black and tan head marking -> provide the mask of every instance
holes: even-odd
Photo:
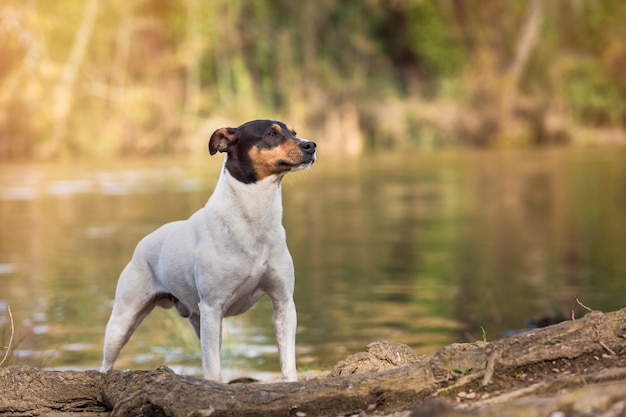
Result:
[[[306,168],[315,162],[316,143],[296,137],[296,132],[282,122],[269,120],[256,120],[242,124],[236,128],[222,128],[215,131],[209,142],[209,150],[212,155],[218,152],[226,152],[228,156],[226,162],[226,168],[233,177],[244,183],[253,183],[273,175],[281,176],[288,172]]]

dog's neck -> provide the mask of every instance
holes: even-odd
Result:
[[[248,220],[251,224],[258,227],[264,224],[273,227],[282,220],[282,201],[281,184],[282,176],[271,176],[257,182],[246,184],[236,179],[224,165],[223,169],[213,194],[206,205],[212,205],[211,210],[218,208],[228,211],[231,217],[234,211],[243,218]]]

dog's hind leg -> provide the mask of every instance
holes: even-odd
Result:
[[[160,301],[158,294],[151,294],[147,291],[138,292],[136,291],[125,291],[124,284],[124,278],[132,278],[133,271],[128,268],[123,272],[118,288],[112,313],[106,328],[104,341],[103,360],[101,372],[105,372],[113,368],[115,362],[121,350],[138,326]]]
[[[199,340],[201,335],[200,324],[200,317],[197,313],[192,313],[188,318],[189,323],[191,324],[195,332],[196,336],[197,336]]]
[[[121,350],[139,325],[152,310],[156,306],[156,302],[152,299],[148,299],[141,303],[137,303],[133,306],[126,305],[122,306],[116,300],[113,311],[106,328],[104,341],[103,360],[101,372],[105,372],[113,368],[115,362]]]

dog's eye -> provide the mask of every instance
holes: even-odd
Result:
[[[279,133],[273,130],[269,132],[268,135],[269,136],[277,136],[278,134]]]

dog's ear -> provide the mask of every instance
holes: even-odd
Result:
[[[237,143],[237,130],[234,128],[220,128],[213,133],[209,141],[208,148],[211,155],[213,155],[218,152],[226,152],[229,145]]]

